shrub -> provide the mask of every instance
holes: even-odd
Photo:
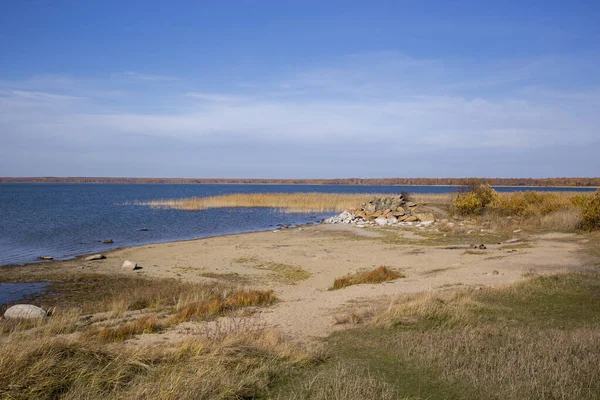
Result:
[[[518,192],[497,196],[487,207],[490,212],[496,215],[503,216],[544,216],[554,212],[572,208],[573,204],[572,200],[568,197],[559,195],[555,193],[545,193],[533,191],[527,191],[525,192]]]
[[[589,231],[596,230],[600,229],[600,190],[597,190],[594,195],[589,198],[582,205],[580,228]]]
[[[496,199],[498,198],[498,194],[490,185],[477,182],[475,182],[468,187],[469,191],[459,191],[454,197],[452,203],[452,211],[457,214],[466,216],[469,215],[481,215],[488,204],[492,203]]]

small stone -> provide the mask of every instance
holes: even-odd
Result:
[[[138,267],[136,263],[132,261],[124,261],[124,262],[121,268],[123,269],[130,270],[134,270]]]
[[[112,239],[107,239],[103,241],[103,244],[110,244],[114,243]]]
[[[92,261],[101,260],[106,258],[107,257],[101,254],[94,254],[96,255],[91,255],[85,258],[85,261]]]
[[[517,243],[521,241],[519,238],[514,238],[510,239],[504,242],[506,244],[508,244]]]
[[[42,260],[53,260],[53,257],[51,256],[40,256],[39,259]]]
[[[499,275],[499,271],[495,270],[491,273],[494,275]]]
[[[485,250],[486,248],[487,247],[483,244],[481,244],[477,247],[481,250]]]
[[[151,229],[146,228],[142,228],[137,231],[143,232],[146,232],[150,230]]]
[[[413,202],[407,202],[405,205],[408,207],[413,208],[411,207],[416,207],[417,205],[417,203]]]
[[[27,304],[17,304],[7,309],[4,314],[4,318],[9,319],[34,319],[43,318],[47,316],[47,312],[39,307],[33,305]]]
[[[415,222],[419,219],[415,216],[409,216],[402,221],[406,222]]]

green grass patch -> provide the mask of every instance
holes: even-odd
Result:
[[[270,276],[272,279],[285,284],[293,284],[308,279],[311,275],[309,272],[298,266],[290,264],[268,261],[263,261],[256,257],[243,257],[232,260],[235,262],[246,265],[259,270],[266,270],[271,272]]]

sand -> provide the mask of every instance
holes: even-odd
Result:
[[[301,340],[325,336],[337,328],[336,319],[345,310],[365,307],[384,306],[399,296],[412,292],[453,290],[459,287],[494,287],[524,279],[524,275],[531,273],[548,273],[579,268],[582,262],[578,256],[580,246],[574,234],[553,234],[528,236],[526,245],[517,243],[516,248],[507,249],[505,244],[486,243],[487,250],[472,252],[460,247],[425,242],[416,244],[415,239],[423,239],[418,228],[376,228],[362,229],[347,225],[316,225],[281,230],[241,234],[188,241],[141,246],[104,253],[108,258],[100,261],[86,261],[80,259],[25,266],[0,271],[4,278],[26,280],[32,276],[59,274],[101,273],[106,274],[136,274],[151,278],[173,278],[185,281],[232,281],[241,286],[273,289],[281,301],[272,307],[261,311],[258,317],[263,322],[289,336]],[[333,291],[327,290],[336,278],[352,273],[377,267],[382,265],[401,271],[407,278],[381,284],[364,284]],[[142,268],[136,271],[125,271],[120,268],[124,260],[133,260]],[[479,243],[477,233],[472,241]]]

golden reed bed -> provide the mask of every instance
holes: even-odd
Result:
[[[383,194],[341,194],[319,193],[256,193],[254,194],[234,194],[206,197],[196,197],[180,199],[165,199],[146,202],[137,202],[136,205],[144,205],[156,208],[165,208],[185,210],[202,210],[212,208],[226,208],[249,207],[274,208],[286,212],[331,212],[342,211],[357,207],[377,196],[387,196]]]

